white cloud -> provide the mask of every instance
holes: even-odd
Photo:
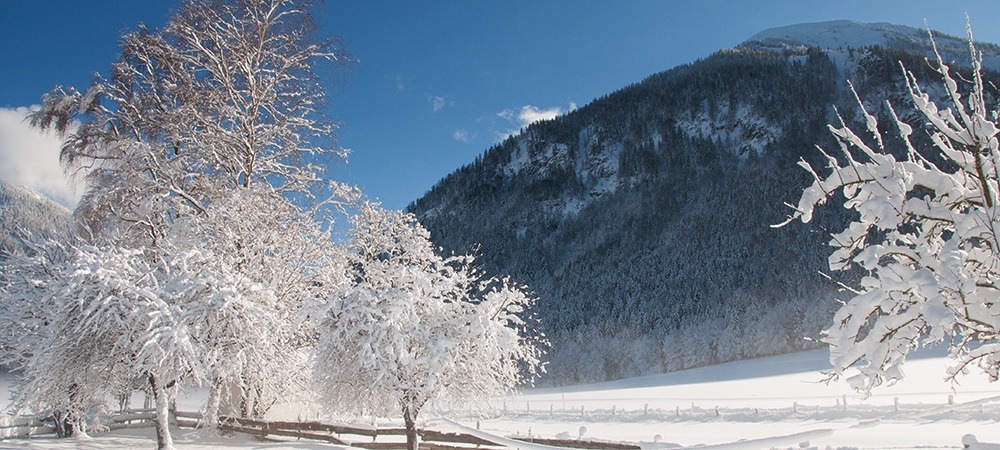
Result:
[[[454,132],[453,137],[454,135],[455,140],[462,142],[467,142],[466,143],[470,141],[470,137],[467,131],[460,129],[455,131]]]
[[[549,120],[566,113],[575,110],[578,106],[574,103],[570,101],[568,110],[564,110],[560,107],[554,107],[543,109],[537,107],[533,105],[526,105],[521,107],[519,113],[512,109],[506,109],[498,113],[497,116],[507,120],[513,124],[523,128],[532,123],[543,120]]]
[[[497,117],[498,116],[507,120],[513,122],[514,117],[514,111],[511,109],[507,109],[497,113]]]
[[[543,110],[531,105],[526,105],[521,108],[518,118],[523,127],[538,121],[552,119],[564,113],[560,107],[554,107]]]
[[[19,107],[14,109],[0,108],[0,180],[9,184],[27,186],[72,209],[76,206],[82,193],[82,182],[78,187],[68,181],[64,175],[59,163],[59,154],[62,141],[53,133],[43,133],[31,128],[24,119],[30,110],[24,107]]]
[[[431,96],[430,99],[433,109],[435,112],[445,107],[446,103],[446,98],[439,96]]]
[[[566,113],[575,110],[578,106],[574,103],[570,101],[568,110],[564,110],[560,107],[554,107],[543,109],[537,107],[533,105],[526,105],[520,108],[520,112],[513,109],[506,109],[497,113],[498,116],[523,129],[532,123],[544,120],[549,120]],[[497,132],[497,136],[501,140],[514,135],[518,133],[518,130],[508,129],[504,132]]]

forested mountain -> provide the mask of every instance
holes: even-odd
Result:
[[[0,181],[0,258],[7,254],[21,254],[25,250],[21,239],[25,231],[41,236],[63,235],[69,231],[71,211],[25,186],[13,186]]]
[[[813,222],[774,229],[769,225],[782,222],[812,177],[795,164],[803,157],[816,167],[824,167],[816,144],[834,152],[837,148],[826,126],[837,120],[834,106],[849,123],[856,120],[859,109],[846,81],[850,79],[869,110],[881,117],[880,126],[892,126],[882,100],[890,100],[903,120],[919,128],[922,121],[909,107],[900,61],[933,91],[934,78],[924,57],[927,47],[914,52],[915,41],[881,40],[871,46],[822,48],[752,40],[735,49],[722,50],[702,60],[654,75],[553,120],[536,123],[488,150],[470,164],[449,175],[409,207],[446,251],[477,253],[487,274],[505,273],[530,286],[540,299],[536,309],[551,343],[548,384],[589,382],[660,372],[817,347],[820,330],[828,326],[841,295],[836,281],[855,282],[859,273],[833,273],[826,279],[829,232],[840,231],[849,219],[842,208],[822,208]]]

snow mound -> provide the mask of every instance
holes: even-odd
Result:
[[[976,436],[972,434],[967,434],[962,437],[962,444],[966,449],[971,450],[1000,450],[1000,444],[990,443],[985,443],[979,442]]]

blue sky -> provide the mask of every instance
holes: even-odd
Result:
[[[733,47],[762,29],[798,23],[843,19],[871,22],[889,22],[921,27],[926,19],[931,27],[952,34],[964,35],[965,13],[969,13],[977,40],[1000,42],[1000,2],[992,1],[672,1],[567,1],[328,1],[321,15],[325,33],[342,36],[357,61],[348,77],[330,77],[331,115],[341,123],[340,144],[353,152],[348,162],[331,168],[331,177],[359,185],[389,208],[403,208],[441,179],[532,119],[569,110],[655,73],[708,56],[717,49]],[[29,136],[16,119],[55,84],[85,88],[94,72],[106,73],[116,56],[118,36],[141,21],[154,28],[162,26],[177,1],[73,0],[8,0],[0,8],[0,180],[32,186],[70,205],[75,197],[51,185],[59,175],[52,156],[57,143],[53,137]]]

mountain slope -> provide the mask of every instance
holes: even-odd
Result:
[[[870,46],[879,46],[886,49],[903,50],[936,59],[931,41],[927,30],[908,26],[885,23],[866,23],[847,20],[836,20],[826,22],[798,24],[768,29],[756,34],[743,43],[741,47],[769,50],[780,50],[798,47],[809,47],[836,50],[859,49]],[[969,40],[933,30],[934,43],[945,61],[954,61],[964,65],[969,65]],[[983,66],[994,70],[1000,70],[1000,47],[992,43],[977,42],[977,50],[983,53]]]
[[[487,273],[508,274],[534,288],[540,300],[536,310],[553,345],[547,383],[560,384],[600,381],[812,348],[842,296],[836,283],[825,278],[828,232],[840,230],[847,220],[844,210],[824,207],[812,223],[771,229],[789,213],[783,203],[795,201],[811,177],[795,164],[802,157],[821,168],[817,146],[836,148],[825,126],[835,119],[833,105],[851,123],[858,109],[844,79],[851,79],[870,111],[885,115],[881,100],[890,98],[904,119],[919,128],[921,120],[907,109],[899,60],[922,80],[933,79],[921,53],[877,47],[833,51],[795,46],[772,52],[750,45],[719,52],[703,60],[654,75],[554,120],[537,123],[489,150],[471,164],[448,176],[410,207],[446,251],[464,252],[478,249]],[[850,282],[857,273],[831,274],[840,281]]]
[[[6,254],[23,254],[25,249],[21,238],[24,232],[28,232],[41,236],[52,236],[65,235],[71,227],[70,222],[71,211],[25,186],[13,186],[0,181],[0,259]]]

